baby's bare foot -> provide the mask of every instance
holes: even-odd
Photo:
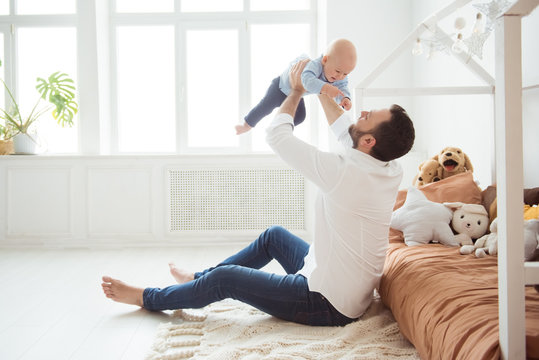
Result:
[[[142,288],[132,286],[125,283],[119,280],[112,278],[108,276],[103,276],[102,279],[103,280],[102,287],[104,292],[107,297],[117,302],[135,305],[143,307],[143,295],[144,289]]]
[[[251,128],[252,127],[247,124],[244,124],[240,125],[236,125],[235,127],[236,131],[236,135],[239,135],[249,131]]]
[[[175,264],[171,262],[172,263],[169,263],[170,272],[176,281],[180,284],[186,283],[190,281],[194,280],[194,274],[185,270],[181,269],[178,269]]]

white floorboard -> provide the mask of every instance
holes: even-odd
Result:
[[[0,298],[0,360],[22,359],[27,360],[95,359],[104,360],[109,359],[132,360],[143,359],[153,342],[156,329],[159,323],[168,321],[169,313],[151,312],[132,306],[115,303],[104,296],[101,289],[101,275],[106,274],[136,285],[162,287],[172,284],[173,280],[168,271],[168,262],[172,261],[188,269],[198,271],[215,264],[240,249],[240,245],[179,248],[140,248],[109,250],[81,249],[0,249],[0,287],[2,291]],[[272,263],[269,267],[279,272],[277,265]]]

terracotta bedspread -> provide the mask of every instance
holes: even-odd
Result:
[[[497,257],[477,258],[472,255],[460,255],[457,248],[450,248],[436,244],[409,247],[402,243],[402,233],[392,229],[388,254],[379,291],[384,304],[390,308],[399,325],[402,332],[414,345],[419,352],[422,359],[498,359],[500,355],[498,336],[498,308]],[[539,294],[531,287],[526,287],[526,349],[528,358],[539,358]]]

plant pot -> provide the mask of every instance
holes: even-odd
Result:
[[[14,153],[14,148],[13,141],[11,140],[0,140],[0,155],[8,155]]]
[[[29,135],[25,133],[19,133],[13,137],[13,141],[15,154],[36,154],[36,145],[35,135]]]

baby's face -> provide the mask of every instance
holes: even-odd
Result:
[[[324,74],[328,82],[332,83],[339,80],[343,80],[355,67],[355,63],[349,60],[341,59],[335,55],[325,55],[322,60]]]

